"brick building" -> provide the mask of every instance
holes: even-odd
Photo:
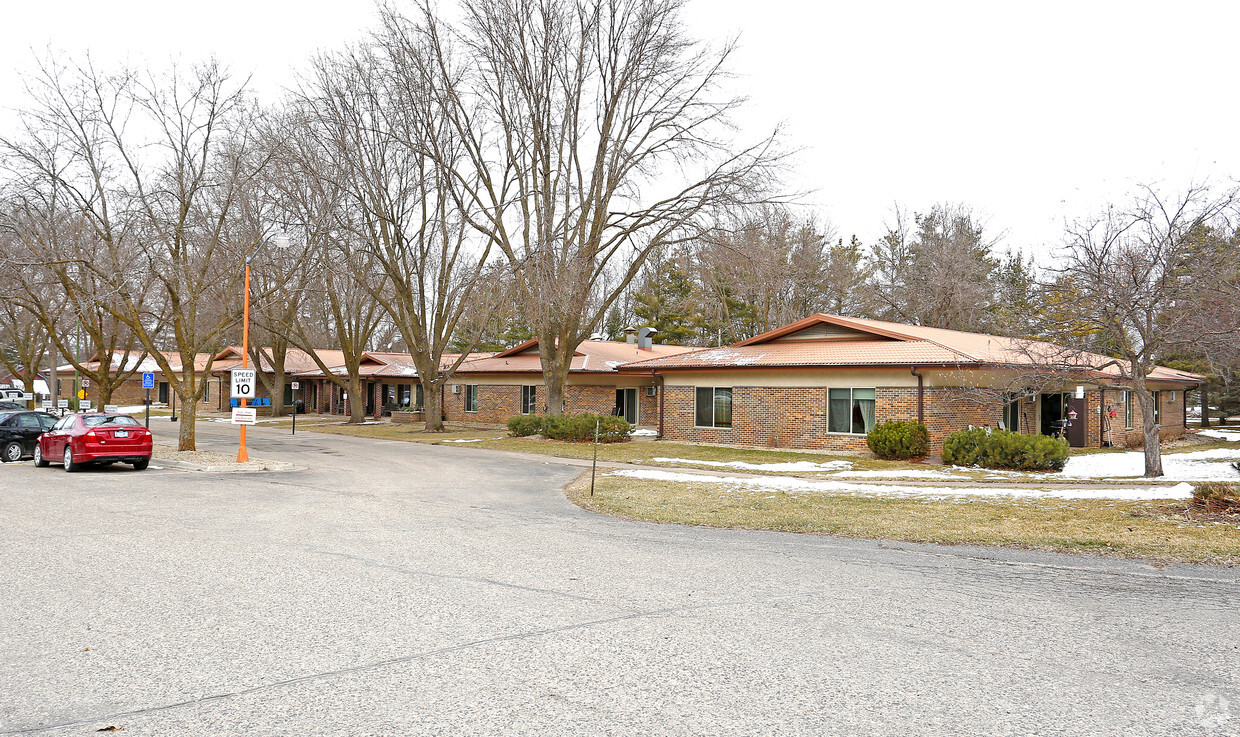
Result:
[[[1040,342],[846,317],[816,315],[727,347],[704,349],[628,363],[618,369],[661,387],[659,435],[665,439],[757,446],[856,451],[866,451],[865,433],[884,420],[923,421],[930,433],[932,452],[938,453],[946,435],[971,425],[1010,429],[1029,434],[1064,434],[1074,447],[1127,446],[1141,443],[1141,410],[1125,387],[1114,358],[1074,352]],[[1164,438],[1184,434],[1184,394],[1203,380],[1197,375],[1158,366],[1146,381],[1157,393],[1157,408]]]
[[[622,415],[636,426],[655,427],[658,421],[657,384],[650,373],[620,372],[618,368],[634,361],[679,355],[694,349],[678,346],[655,345],[643,336],[642,342],[586,340],[575,349],[566,385],[563,411],[569,415],[587,412]],[[537,338],[501,352],[467,360],[455,372],[444,395],[444,411],[448,421],[499,424],[516,414],[546,414],[546,395]]]

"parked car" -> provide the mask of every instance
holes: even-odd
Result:
[[[6,412],[19,411],[28,409],[25,403],[14,402],[10,401],[0,401],[0,412]]]
[[[59,419],[51,430],[40,436],[35,447],[34,460],[36,466],[46,467],[55,459],[63,464],[67,472],[73,472],[88,464],[128,463],[140,471],[148,467],[152,453],[152,435],[143,425],[129,415],[110,413],[85,413],[67,415]]]
[[[34,455],[38,437],[56,424],[57,418],[43,412],[29,411],[16,411],[14,412],[0,412],[0,461],[7,463],[19,461]]]

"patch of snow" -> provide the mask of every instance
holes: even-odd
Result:
[[[852,463],[848,461],[832,461],[824,463],[816,463],[808,461],[778,463],[758,464],[737,461],[729,462],[697,460],[678,458],[657,457],[650,460],[656,463],[675,464],[679,465],[692,464],[741,470],[748,470],[772,472],[798,472],[833,471],[852,468]]]
[[[689,473],[648,470],[617,470],[606,475],[678,483],[700,483],[719,484],[726,491],[780,491],[788,493],[839,493],[894,497],[951,498],[985,497],[1013,499],[1063,499],[1067,500],[1100,499],[1136,501],[1149,500],[1180,500],[1190,498],[1193,487],[1187,483],[1170,486],[1080,489],[1063,488],[1041,489],[966,487],[920,487],[859,484],[840,481],[820,481],[777,477],[755,478],[709,476]]]
[[[760,353],[750,356],[746,356],[734,350],[720,348],[693,354],[692,359],[698,360],[722,363],[738,366],[744,366],[759,361],[769,355],[768,353]]]
[[[1233,442],[1240,442],[1240,431],[1208,430],[1201,430],[1196,435],[1207,437]]]
[[[1163,454],[1162,459],[1164,474],[1163,479],[1175,481],[1240,481],[1240,473],[1230,466],[1230,461],[1240,460],[1240,449],[1227,448],[1183,453]],[[1117,453],[1102,453],[1074,456],[1069,459],[1061,475],[1066,478],[1116,478],[1139,477],[1144,474],[1144,454],[1140,451]]]
[[[117,412],[125,414],[144,413],[146,408],[145,405],[127,405],[127,406],[119,406]],[[152,404],[152,408],[154,408],[155,404]]]
[[[970,477],[933,469],[911,469],[907,470],[881,470],[859,471],[843,471],[832,474],[832,476],[854,478],[891,478],[926,479],[970,480]]]
[[[472,443],[481,442],[485,439],[449,439],[441,442],[448,443]]]
[[[637,429],[633,430],[631,434],[632,436],[649,437],[657,437],[657,430],[648,429],[642,428],[644,429]]]

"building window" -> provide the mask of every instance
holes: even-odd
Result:
[[[1154,407],[1154,425],[1161,425],[1161,416],[1162,392],[1154,391],[1153,393]]]
[[[1124,391],[1123,393],[1122,399],[1124,406],[1124,415],[1125,429],[1133,429],[1133,411],[1132,396],[1130,391]]]
[[[478,385],[466,385],[464,403],[466,412],[478,412]]]
[[[203,388],[202,403],[209,403],[210,399],[210,387],[209,378],[203,378]]]
[[[1021,398],[1019,395],[1009,395],[1007,402],[1005,403],[1003,415],[1003,429],[1013,432],[1020,432]]]
[[[534,386],[521,386],[521,414],[535,414],[537,407],[536,397],[538,388],[535,384]]]
[[[872,388],[833,389],[828,389],[828,432],[846,434],[866,434],[874,427],[875,421],[876,390]]]
[[[732,388],[706,387],[697,387],[696,391],[695,414],[695,426],[701,427],[732,428]]]

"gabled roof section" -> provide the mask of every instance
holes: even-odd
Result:
[[[654,345],[649,349],[639,349],[636,344],[616,341],[597,341],[587,340],[577,345],[570,367],[570,373],[615,373],[618,366],[643,359],[672,356],[695,350],[689,347],[660,345]],[[529,350],[537,344],[537,339],[532,339],[507,350],[493,355],[471,355],[457,370],[456,374],[491,373],[526,373],[541,374],[542,368],[540,354]]]
[[[505,358],[528,353],[538,354],[539,338],[532,338],[503,351],[493,354],[494,357]],[[582,352],[580,346],[574,352],[574,356],[582,356],[587,354]]]
[[[1098,354],[1071,350],[1048,342],[879,321],[870,319],[817,314],[729,346],[704,349],[675,356],[637,361],[621,367],[624,372],[769,367],[928,366],[995,367],[1081,371],[1104,382],[1118,382],[1122,375],[1119,360]],[[1203,377],[1157,365],[1147,379],[1168,384],[1201,383]]]

